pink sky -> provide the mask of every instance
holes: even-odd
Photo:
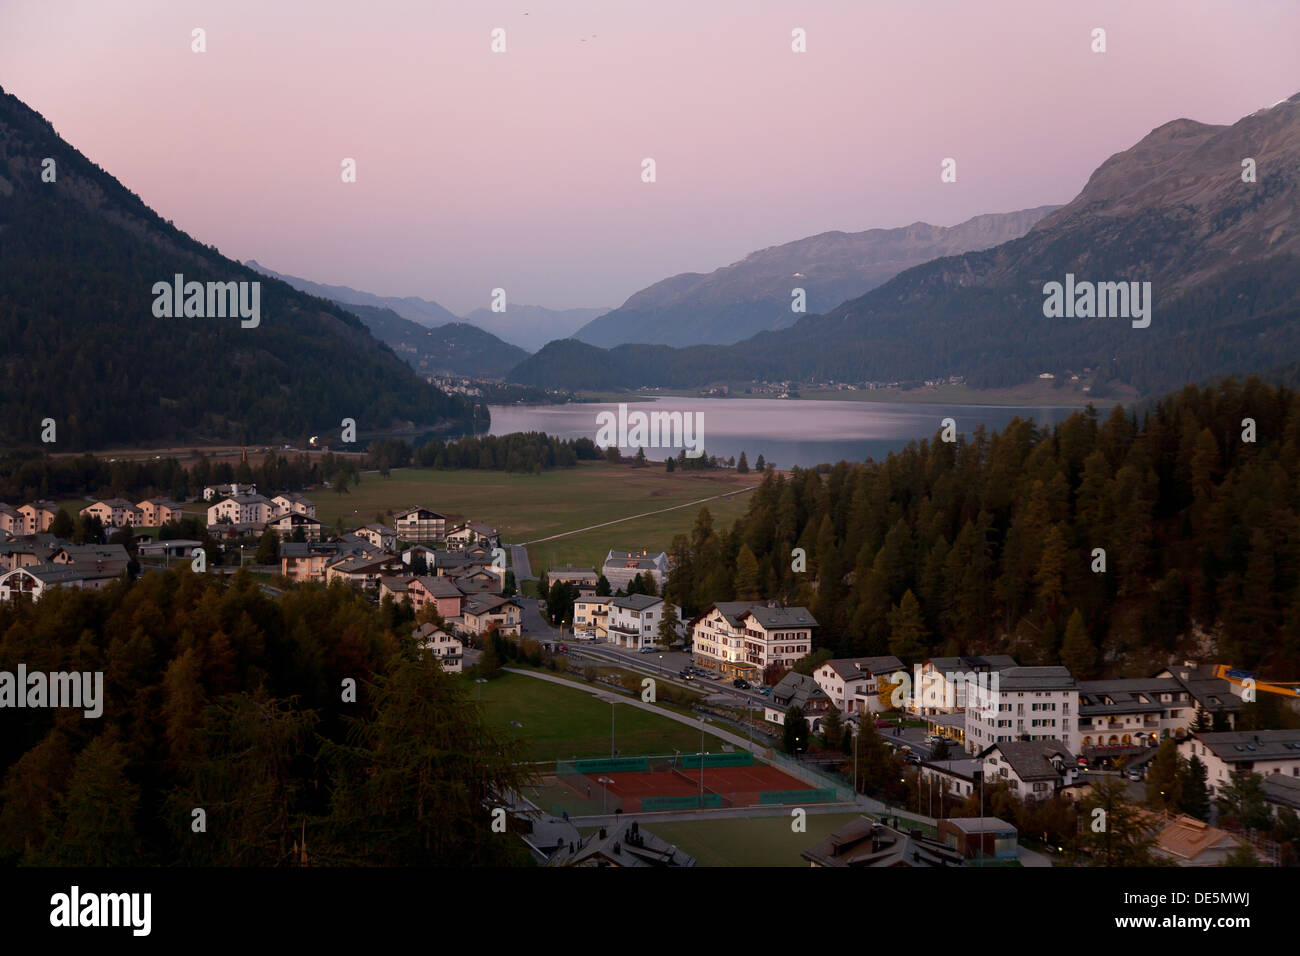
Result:
[[[977,214],[1069,201],[1100,162],[1174,117],[1224,124],[1300,91],[1300,5],[1293,0],[1061,2],[670,0],[468,2],[188,0],[4,0],[0,5],[0,84],[48,118],[63,137],[199,240],[281,271],[383,294],[431,297],[459,314],[488,304],[492,287],[505,287],[509,301],[559,307],[612,306],[654,281],[682,271],[709,271],[761,248],[820,232],[900,226],[918,220],[949,226]],[[958,183],[940,184],[939,163],[947,155],[958,159]],[[647,155],[657,161],[658,182],[642,184],[639,163]],[[358,160],[358,183],[339,181],[344,156]],[[493,27],[507,30],[507,54],[489,52]],[[189,51],[192,28],[207,29],[207,53]],[[1089,51],[1093,27],[1107,29],[1107,53]],[[790,52],[794,27],[807,30],[808,53]]]

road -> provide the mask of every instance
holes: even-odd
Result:
[[[511,567],[514,572],[516,582],[519,583],[526,580],[537,580],[536,576],[532,574],[530,563],[526,548],[522,545],[508,545],[511,552]]]
[[[582,654],[589,657],[664,678],[676,684],[709,694],[721,694],[748,702],[751,706],[762,707],[769,698],[755,691],[735,688],[730,680],[720,678],[716,680],[694,677],[689,680],[680,678],[680,671],[693,662],[689,653],[668,651],[645,654],[608,644],[598,644],[577,641],[576,645]]]

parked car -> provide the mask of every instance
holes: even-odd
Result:
[[[639,652],[643,654],[652,653],[656,653],[658,649],[652,646],[643,646]]]
[[[741,689],[748,690],[751,686],[748,681],[742,678],[737,678],[732,681],[734,687]]]
[[[876,719],[873,724],[878,728],[888,728],[894,726],[894,721]]]
[[[1130,780],[1141,781],[1144,776],[1143,770],[1140,768],[1134,768],[1127,771],[1127,776]]]

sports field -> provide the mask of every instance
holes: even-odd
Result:
[[[858,818],[859,814],[850,813],[808,814],[805,819],[806,833],[792,832],[792,819],[787,815],[747,819],[718,819],[647,823],[645,829],[695,857],[698,866],[747,866],[806,867],[810,864],[800,856],[801,851],[819,842],[835,830]]]
[[[672,767],[657,767],[650,771],[595,771],[560,775],[559,782],[592,799],[604,799],[606,807],[633,812],[700,808],[702,798],[704,807],[733,807],[798,802],[799,796],[814,790],[809,785],[773,767],[757,763],[750,766],[694,768],[680,764]]]
[[[523,743],[522,761],[604,757],[610,756],[611,704],[588,692],[517,674],[508,673],[483,685],[471,684],[471,694],[477,697],[481,688],[486,723]],[[676,750],[693,753],[700,749],[701,733],[689,726],[629,704],[620,698],[613,706],[614,746],[623,754],[661,753]],[[721,752],[723,742],[710,734],[704,734],[704,750]]]

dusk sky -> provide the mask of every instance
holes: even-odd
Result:
[[[1173,118],[1224,124],[1300,91],[1300,2],[943,2],[939,0],[547,2],[353,2],[1,0],[0,85],[49,119],[63,137],[196,239],[275,270],[379,294],[429,297],[460,314],[489,303],[492,287],[505,287],[509,301],[557,307],[615,306],[649,283],[683,271],[707,272],[761,248],[825,231],[901,226],[918,220],[950,226],[974,215],[1069,201],[1098,164]],[[940,183],[942,158],[957,159],[957,183]],[[342,158],[356,158],[358,182],[341,183]],[[492,54],[490,30],[505,28],[507,53]],[[1107,53],[1090,51],[1092,28],[1106,29]],[[807,30],[807,53],[791,52],[791,30]],[[657,183],[641,182],[642,158],[656,159]],[[207,53],[191,53],[193,28],[206,29]]]

